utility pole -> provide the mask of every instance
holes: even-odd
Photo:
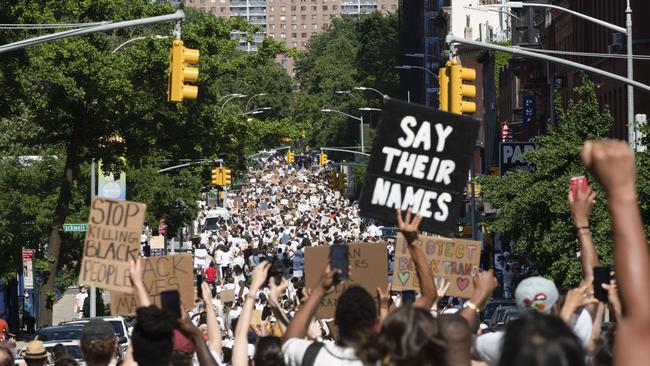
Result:
[[[90,180],[90,203],[91,207],[96,194],[96,163],[93,157],[91,164],[90,175],[91,175]],[[89,296],[90,298],[89,303],[90,301],[90,317],[96,317],[96,286],[91,286],[89,290],[90,292]]]

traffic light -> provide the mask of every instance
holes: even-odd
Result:
[[[325,152],[321,152],[319,155],[319,164],[322,165],[326,165],[328,161],[328,157],[326,153]]]
[[[459,64],[453,61],[448,63],[449,73],[449,111],[456,114],[471,113],[469,114],[476,112],[476,104],[473,102],[463,100],[464,97],[471,98],[475,98],[477,94],[475,86],[470,84],[463,84],[463,81],[474,81],[476,78],[476,69],[464,68]]]
[[[440,67],[438,76],[439,90],[438,97],[439,101],[439,110],[448,111],[449,107],[449,67]]]
[[[223,182],[221,170],[223,168],[215,168],[210,172],[212,173],[211,178],[212,178],[211,181],[213,185],[219,186],[223,185]]]
[[[338,172],[336,171],[331,171],[330,174],[329,180],[329,184],[330,188],[334,190],[338,189],[339,180],[338,179]]]
[[[338,175],[338,189],[343,191],[347,189],[347,174],[343,172],[340,172]]]
[[[295,159],[295,155],[292,151],[288,151],[286,155],[286,157],[287,163],[292,164],[294,163]]]
[[[198,64],[200,54],[199,50],[194,49],[184,48],[182,40],[175,40],[170,50],[168,80],[168,90],[167,99],[171,102],[177,102],[185,100],[195,100],[198,95],[198,87],[193,85],[186,85],[185,82],[194,82],[198,81],[199,73],[199,69],[195,67],[189,67],[188,65]]]
[[[222,168],[222,185],[226,186],[231,185],[231,170],[226,168]]]

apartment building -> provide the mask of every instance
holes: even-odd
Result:
[[[261,31],[254,36],[253,42],[246,42],[241,34],[233,33],[233,37],[241,38],[238,48],[242,50],[252,52],[256,51],[259,43],[267,36],[285,43],[286,47],[304,50],[310,38],[330,25],[332,17],[339,15],[354,15],[367,14],[378,11],[386,14],[396,12],[398,8],[398,0],[234,0],[185,0],[185,7],[193,7],[216,16],[240,16],[252,23],[260,26]],[[292,77],[294,73],[292,58],[279,57],[278,61]]]

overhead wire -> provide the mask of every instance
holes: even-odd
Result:
[[[624,54],[618,54],[596,53],[579,52],[567,51],[551,50],[531,48],[525,47],[514,47],[517,48],[533,52],[554,54],[563,55],[574,56],[595,57],[614,58],[627,59],[628,56]],[[633,55],[632,58],[638,60],[650,60],[650,55]]]

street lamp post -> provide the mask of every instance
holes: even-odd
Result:
[[[349,90],[339,90],[335,91],[335,93],[340,95],[344,94],[348,95],[354,99],[354,100],[358,100],[358,97],[355,95]]]
[[[383,97],[381,98],[385,98],[389,96],[388,95],[383,93],[380,91],[374,88],[361,86],[357,86],[353,88],[356,90],[362,90],[360,91],[370,90],[377,93]]]
[[[397,66],[394,66],[395,69],[408,70],[415,69],[419,69],[423,70],[427,72],[433,77],[437,77],[437,75],[432,71],[424,67],[413,65],[401,65]]]
[[[363,116],[358,117],[356,116],[351,115],[341,111],[330,109],[322,109],[321,112],[328,113],[337,113],[359,121],[360,123],[360,132],[361,152],[365,154],[365,147],[363,125]]]
[[[264,96],[268,94],[266,93],[257,93],[259,94],[255,94],[249,98],[245,106],[245,111],[248,111],[248,107],[250,103],[254,98],[260,96]]]
[[[566,12],[591,22],[613,30],[626,35],[627,39],[627,79],[633,80],[633,54],[632,11],[629,0],[627,0],[625,12],[626,14],[626,28],[622,27],[560,6],[550,4],[538,3],[532,3],[517,1],[511,1],[499,4],[485,5],[480,5],[476,8],[498,8],[505,7],[510,8],[539,7],[548,8]],[[627,87],[628,131],[628,139],[630,146],[636,150],[635,138],[634,113],[634,91],[633,86],[628,83]]]
[[[220,112],[223,112],[223,110],[226,104],[231,100],[235,98],[243,98],[247,97],[247,95],[239,94],[232,94],[225,97],[227,97],[227,98],[222,105],[220,109]]]
[[[115,48],[111,53],[115,53],[120,49],[130,43],[139,40],[148,39],[160,40],[169,38],[169,36],[165,36],[156,35],[152,36],[148,36],[136,37],[128,40],[124,42]]]
[[[261,107],[263,108],[258,108],[253,110],[247,111],[242,114],[244,116],[250,115],[254,115],[262,113],[265,111],[272,109],[271,107]]]

